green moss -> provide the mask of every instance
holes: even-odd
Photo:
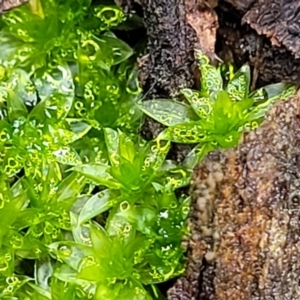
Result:
[[[186,159],[185,164],[187,167],[192,168],[210,151],[214,149],[224,149],[232,147],[238,144],[243,131],[251,130],[257,128],[262,121],[265,114],[276,101],[286,99],[295,93],[296,89],[295,85],[280,83],[266,86],[253,92],[249,92],[250,80],[250,69],[248,65],[244,66],[234,74],[232,66],[221,65],[217,68],[211,65],[208,58],[201,51],[197,50],[196,55],[201,74],[201,91],[185,88],[180,91],[190,105],[171,100],[158,99],[146,101],[140,104],[141,110],[145,113],[168,127],[159,135],[158,139],[181,143],[194,144],[198,144]],[[223,79],[224,72],[226,76]]]
[[[136,103],[141,96],[133,50],[109,31],[125,19],[123,12],[116,6],[106,5],[91,5],[91,1],[81,0],[74,1],[43,0],[30,2],[1,16],[0,47],[0,204],[0,299],[71,299],[163,299],[155,285],[180,274],[184,271],[184,250],[181,246],[182,235],[187,233],[185,222],[189,208],[188,196],[176,197],[175,190],[188,184],[191,176],[185,169],[171,161],[165,161],[171,143],[157,140],[146,142],[138,135],[143,115]],[[23,265],[25,259],[30,261],[35,271],[32,275]]]

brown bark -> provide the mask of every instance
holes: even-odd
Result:
[[[251,0],[247,1],[241,0],[220,0],[217,9],[220,24],[217,39],[217,45],[216,52],[223,60],[233,62],[238,66],[244,63],[248,62],[253,68],[254,77],[258,78],[257,86],[261,86],[267,84],[282,81],[300,83],[300,63],[299,54],[300,46],[299,42],[300,30],[299,17],[300,1],[264,0]]]
[[[237,300],[242,299],[249,300],[278,299],[295,300],[300,299],[299,279],[300,275],[300,231],[299,227],[300,209],[300,158],[299,154],[300,136],[300,94],[285,102],[278,103],[269,113],[261,127],[255,131],[245,135],[242,144],[234,149],[222,152],[218,151],[212,153],[195,169],[191,194],[193,199],[190,220],[192,233],[189,245],[189,259],[186,273],[169,292],[169,299]]]
[[[179,87],[187,87],[193,85],[192,65],[194,60],[193,53],[195,42],[195,34],[186,21],[185,12],[185,0],[118,0],[117,2],[130,10],[135,3],[141,6],[143,11],[143,19],[147,34],[148,41],[145,55],[140,60],[140,76],[143,89],[148,98],[167,97],[178,94]]]

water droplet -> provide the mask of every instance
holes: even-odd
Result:
[[[169,213],[168,210],[163,210],[165,211],[161,211],[159,214],[159,217],[162,218],[167,219],[169,217]]]
[[[37,247],[34,251],[35,254],[38,255],[42,253],[42,251],[38,248]]]
[[[45,234],[50,235],[54,233],[55,229],[55,228],[50,222],[46,221],[45,223],[44,232]]]
[[[80,265],[80,269],[81,269],[91,266],[95,264],[95,260],[93,256],[86,256],[88,257],[84,257],[81,262]]]
[[[171,209],[172,208],[176,208],[177,206],[177,202],[176,201],[172,201],[170,204]]]
[[[72,250],[69,246],[65,245],[61,246],[59,249],[59,253],[64,256],[66,257],[70,257],[72,254]]]
[[[129,201],[124,201],[120,203],[120,209],[123,211],[125,211],[129,209],[130,205],[128,202]]]
[[[57,239],[58,235],[58,234],[60,231],[56,229],[54,229],[53,233],[51,235],[52,239]]]
[[[6,278],[6,282],[8,285],[12,285],[13,286],[19,283],[21,281],[15,276],[10,276],[12,277],[8,277]]]
[[[23,244],[23,237],[20,235],[16,234],[14,235],[13,235],[10,241],[10,244],[15,248],[20,248]]]
[[[6,253],[5,256],[4,256],[7,262],[11,261],[12,257],[10,253]]]
[[[141,180],[143,181],[147,181],[150,177],[150,175],[148,174],[144,174],[140,175]]]
[[[182,209],[183,214],[187,215],[188,214],[190,210],[189,206],[183,206]]]
[[[14,286],[10,285],[8,285],[5,289],[4,291],[7,293],[12,293],[14,289]]]
[[[6,257],[1,257],[0,260],[0,272],[6,271],[8,269],[9,265],[8,261],[4,258]]]

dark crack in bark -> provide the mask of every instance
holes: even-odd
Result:
[[[291,52],[296,58],[300,58],[300,2],[291,0],[286,1],[280,0],[224,0],[229,3],[243,14],[242,23],[247,23],[260,35],[266,36],[271,42],[273,46],[282,46]]]
[[[192,68],[194,61],[194,47],[196,40],[195,32],[186,21],[185,0],[167,0],[163,1],[157,0],[138,0],[134,1],[120,0],[117,2],[129,10],[136,4],[141,5],[143,12],[143,19],[147,34],[148,42],[145,56],[140,59],[140,76],[143,89],[149,99],[177,95],[180,87],[191,87],[193,84]]]
[[[192,87],[194,84],[194,50],[197,39],[195,31],[188,23],[186,19],[186,6],[185,0],[117,0],[116,2],[124,7],[125,11],[129,12],[139,5],[142,8],[143,14],[142,18],[146,29],[148,42],[145,55],[139,59],[140,78],[140,82],[144,92],[144,96],[145,100],[159,98],[166,99],[179,96],[179,89],[183,87]],[[147,116],[141,131],[141,135],[148,140],[156,137],[165,127]],[[171,158],[178,161],[182,160],[187,152],[191,150],[191,146],[179,145],[173,145],[170,155]]]
[[[231,2],[236,6],[229,5],[221,1],[217,9],[220,24],[218,32],[216,52],[223,60],[233,62],[239,67],[245,63],[249,63],[253,70],[253,77],[258,79],[257,87],[267,84],[278,82],[287,82],[300,83],[300,60],[297,55],[289,50],[285,43],[272,44],[272,39],[270,35],[263,34],[263,29],[251,23],[242,25],[243,21],[243,17],[248,20],[252,10],[254,9],[253,3],[248,2],[250,10],[246,11],[247,7],[241,8],[244,1],[226,1]],[[293,38],[296,44],[300,41],[300,38]]]
[[[279,300],[295,300],[300,299],[299,279],[300,275],[300,231],[299,227],[300,215],[300,156],[299,152],[300,140],[300,99],[299,95],[287,101],[279,103],[267,114],[266,119],[260,128],[245,135],[242,144],[234,149],[222,152],[218,151],[212,153],[195,169],[191,191],[193,202],[190,217],[191,239],[189,245],[189,259],[186,273],[169,292],[169,299],[229,300],[233,299],[258,300],[270,299]]]
[[[243,22],[247,23],[260,34],[267,36],[273,45],[279,46],[283,46],[290,51],[296,58],[300,58],[300,1],[267,0],[263,1],[257,1],[247,13],[243,16]]]

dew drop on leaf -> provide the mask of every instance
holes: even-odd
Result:
[[[44,231],[42,224],[37,224],[36,226],[32,227],[31,226],[31,231],[32,235],[36,237],[41,237],[39,236],[43,235]],[[39,222],[39,219],[38,220]]]
[[[88,257],[84,257],[81,262],[79,269],[81,269],[91,266],[95,264],[95,260],[93,256],[86,256]]]
[[[147,181],[150,177],[150,175],[148,174],[141,174],[140,177],[142,181]]]
[[[46,221],[45,223],[44,232],[45,234],[49,235],[53,234],[54,230],[55,232],[55,227],[49,222]]]
[[[190,209],[189,206],[183,206],[182,209],[183,214],[186,215],[188,214]]]
[[[9,265],[9,264],[5,257],[0,257],[0,272],[6,271],[8,269]]]
[[[129,209],[130,208],[130,204],[126,201],[124,201],[120,203],[120,207],[121,211],[125,211]]]
[[[167,219],[169,217],[169,213],[168,210],[164,210],[159,213],[159,217],[162,218]]]
[[[10,253],[6,253],[4,256],[7,262],[11,261],[12,257]]]
[[[66,257],[70,257],[72,254],[72,250],[69,246],[65,245],[64,245],[60,247],[58,251],[60,252],[58,253]]]
[[[8,277],[6,278],[6,282],[8,285],[12,285],[13,286],[19,283],[21,281],[15,276],[10,276],[12,277]]]
[[[4,197],[2,193],[0,193],[0,209],[3,209],[5,202]]]
[[[20,248],[23,244],[23,240],[22,236],[21,236],[17,234],[16,234],[14,235],[13,235],[10,241],[10,243],[12,246],[12,247],[16,248]]]
[[[12,293],[14,289],[15,288],[11,285],[8,285],[5,289],[4,291],[8,293]]]

